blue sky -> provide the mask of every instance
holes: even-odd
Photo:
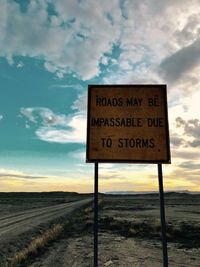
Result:
[[[79,0],[75,1],[63,0],[38,0],[20,1],[0,0],[0,130],[0,191],[38,191],[59,190],[89,192],[93,192],[93,164],[85,164],[87,89],[88,84],[116,84],[165,83],[168,87],[168,98],[172,165],[164,165],[165,185],[166,190],[199,190],[200,142],[200,110],[199,106],[200,64],[200,4],[198,0],[173,0],[160,1],[156,0],[115,0],[107,1]],[[157,190],[156,165],[132,165],[100,164],[100,191],[123,190]]]

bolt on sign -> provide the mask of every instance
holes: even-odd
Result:
[[[166,85],[89,85],[88,90],[88,109],[87,132],[87,162],[124,162],[129,163],[133,162],[138,163],[170,163],[169,131],[168,126],[167,101]]]

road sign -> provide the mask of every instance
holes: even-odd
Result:
[[[89,85],[88,90],[88,110],[87,133],[87,162],[125,162],[129,163],[133,162],[138,163],[170,163],[169,131],[168,124],[166,85]]]

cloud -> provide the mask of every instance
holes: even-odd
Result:
[[[17,64],[17,68],[23,68],[24,67],[24,63],[21,61],[20,60]]]
[[[78,84],[54,84],[49,87],[50,88],[65,88],[63,89],[68,88],[74,89],[78,91],[83,91],[84,88],[83,87],[81,84],[77,83]]]
[[[188,18],[183,28],[175,32],[175,36],[177,39],[178,43],[182,45],[187,46],[191,44],[198,38],[200,31],[200,14],[198,13],[194,13],[196,14],[191,14]]]
[[[184,144],[185,144],[185,142],[184,138],[181,137],[176,134],[172,134],[170,137],[170,142],[173,146],[178,147]]]
[[[20,111],[20,113],[26,117],[30,122],[35,123],[36,123],[36,119],[34,115],[33,114],[33,110],[35,109],[31,108],[21,108]]]
[[[40,109],[45,112],[40,112],[43,119],[43,126],[38,128],[36,132],[37,137],[41,140],[49,142],[64,143],[85,143],[86,141],[87,115],[86,117],[87,105],[87,92],[80,94],[77,99],[73,102],[72,108],[76,113],[65,116],[67,115],[56,115],[51,111],[47,109]],[[49,114],[51,119],[55,122],[53,126],[52,121],[49,122],[52,124],[47,125],[47,118],[49,118]],[[56,126],[62,126],[59,128]],[[46,120],[45,118],[46,115]]]
[[[82,161],[82,162],[84,161],[85,163],[86,157],[86,152],[84,148],[84,150],[82,149],[77,149],[79,150],[75,150],[72,152],[68,153],[69,156],[77,160],[77,159]],[[82,167],[86,165],[84,165],[82,166],[81,164]]]
[[[26,10],[21,11],[20,4],[14,1],[1,0],[0,20],[1,42],[0,46],[1,56],[5,56],[11,64],[13,61],[13,56],[17,55],[41,58],[45,61],[45,68],[51,72],[56,72],[58,77],[62,78],[65,72],[75,72],[84,79],[89,79],[99,74],[99,63],[100,59],[104,53],[111,50],[113,45],[119,37],[119,29],[118,24],[121,14],[118,2],[113,0],[108,2],[80,1],[65,1],[61,0],[55,1],[39,1],[33,0],[28,3]],[[112,24],[109,18],[108,14],[112,14]]]
[[[106,1],[97,1],[89,0],[85,1],[47,0],[38,1],[32,0],[26,4],[26,8],[19,2],[2,0],[0,14],[0,33],[1,37],[0,50],[0,56],[6,57],[11,64],[13,64],[15,55],[33,57],[43,60],[47,71],[55,73],[58,78],[63,78],[66,73],[70,73],[87,80],[99,75],[102,70],[101,64],[105,64],[103,68],[109,70],[104,81],[118,82],[136,82],[151,81],[158,82],[162,80],[157,69],[160,65],[160,70],[167,79],[174,80],[187,70],[192,68],[198,64],[198,54],[192,50],[198,50],[199,20],[199,14],[200,9],[198,0],[193,0],[183,4],[182,0],[150,1],[146,0],[142,1],[134,0],[118,1],[114,0]],[[117,58],[111,58],[112,52],[117,45],[119,54]],[[194,60],[185,62],[190,51]]]
[[[194,161],[185,161],[180,164],[179,165],[180,169],[181,168],[192,170],[199,170],[199,164]]]
[[[193,138],[193,140],[192,141],[188,141],[188,144],[193,147],[196,147],[200,145],[199,137],[200,135],[200,121],[199,119],[195,119],[185,120],[180,117],[177,117],[176,120],[176,124],[177,128],[182,128],[184,132],[185,135]]]
[[[56,114],[51,110],[47,108],[41,107],[30,107],[28,108],[20,108],[20,112],[29,122],[34,124],[37,128],[35,132],[36,136],[41,140],[49,142],[64,143],[86,143],[86,114],[76,110],[76,113],[68,115],[62,114]],[[30,126],[26,121],[25,127],[30,129]]]
[[[30,180],[39,179],[45,179],[48,177],[38,175],[34,175],[26,174],[25,173],[13,170],[1,169],[0,170],[0,179],[5,179],[3,178],[8,179],[8,178],[17,179],[25,179],[29,180],[30,178]]]
[[[183,75],[188,71],[192,70],[195,67],[200,64],[200,38],[193,43],[186,47],[184,47],[179,50],[165,59],[164,59],[160,65],[160,68],[161,72],[168,81],[173,82],[180,78]]]
[[[198,151],[196,150],[192,150],[192,151],[187,148],[188,149],[181,149],[183,148],[180,149],[172,150],[172,161],[175,161],[175,159],[179,159],[177,160],[182,161],[185,159],[190,160],[194,160],[198,158],[200,158],[200,153],[198,149]]]
[[[22,108],[20,109],[20,113],[25,117],[32,123],[37,124],[41,120],[43,126],[65,126],[68,124],[69,120],[67,116],[63,114],[56,114],[51,110],[47,108],[41,107],[31,107],[27,108]]]
[[[73,109],[78,111],[86,116],[87,108],[87,92],[83,92],[85,93],[80,94],[76,100],[74,102],[72,108]]]
[[[0,121],[3,120],[3,115],[0,115]]]
[[[64,191],[89,192],[93,192],[93,183],[91,178],[87,176],[83,173],[81,173],[81,181],[80,178],[80,173],[76,174],[72,173],[67,173],[63,176],[57,175],[47,175],[49,174],[43,176],[35,174],[30,174],[14,170],[6,169],[0,169],[0,183],[2,192],[25,192],[58,191]]]
[[[44,141],[50,142],[63,143],[85,143],[86,141],[86,117],[78,114],[73,116],[69,119],[69,122],[66,127],[70,127],[70,129],[58,129],[54,127],[40,127],[37,131],[36,129],[36,134],[38,138]]]
[[[169,179],[169,182],[173,184],[177,183],[178,185],[179,183],[180,188],[185,185],[193,190],[198,191],[200,187],[199,186],[199,167],[198,169],[199,164],[198,162],[184,161],[180,164],[176,164],[178,165],[174,167],[172,172],[170,174],[172,178],[173,176],[175,180],[174,183],[172,179]]]
[[[189,145],[195,148],[196,147],[200,147],[200,140],[198,139],[196,139],[194,140],[190,142],[189,141]]]

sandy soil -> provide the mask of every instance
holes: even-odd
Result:
[[[157,241],[144,240],[138,239],[121,237],[121,236],[110,233],[100,233],[99,238],[99,267],[112,267],[116,266],[125,267],[162,267],[162,250],[161,243]],[[35,259],[33,263],[27,266],[28,267],[93,267],[93,241],[92,236],[86,236],[67,239],[64,239],[56,243],[39,259]],[[168,246],[169,260],[169,267],[198,267],[200,260],[200,249],[192,249],[188,250],[184,249],[179,249],[176,244],[171,244]]]

